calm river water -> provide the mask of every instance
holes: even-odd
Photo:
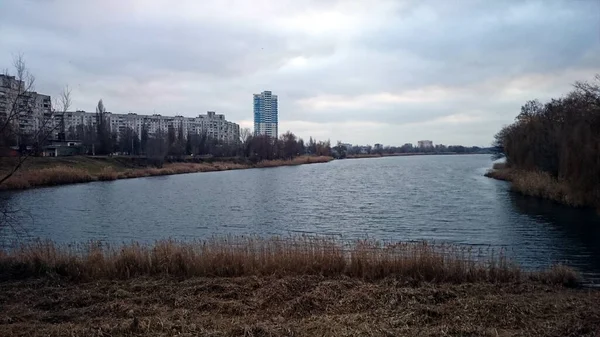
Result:
[[[276,168],[190,174],[93,183],[1,193],[0,201],[13,210],[20,210],[18,227],[0,232],[0,238],[4,241],[20,238],[47,238],[61,242],[85,241],[91,239],[118,242],[134,240],[147,242],[168,237],[183,239],[203,238],[230,234],[289,235],[300,233],[338,235],[344,239],[367,237],[388,240],[430,240],[483,247],[505,248],[518,263],[529,268],[543,267],[555,262],[563,262],[578,268],[590,279],[598,279],[600,275],[600,217],[595,212],[568,208],[550,202],[522,196],[509,192],[507,183],[485,178],[482,174],[492,165],[488,155],[466,155],[462,156],[429,156],[393,157],[334,161],[330,163]]]

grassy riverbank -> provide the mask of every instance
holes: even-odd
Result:
[[[47,242],[15,247],[0,254],[0,336],[168,336],[180,334],[187,336],[366,336],[392,335],[425,336],[453,335],[492,336],[592,336],[598,331],[600,291],[564,287],[575,284],[576,274],[566,267],[556,267],[542,272],[528,273],[510,264],[499,253],[493,258],[475,261],[476,252],[453,246],[422,243],[379,244],[373,241],[358,241],[347,245],[329,239],[300,237],[289,239],[228,238],[189,243],[163,241],[151,246],[132,244],[115,249],[96,243],[62,246]]]
[[[596,207],[600,209],[600,205],[594,201],[598,199],[594,195],[590,195],[575,191],[567,182],[558,180],[546,172],[540,171],[530,171],[513,169],[508,167],[502,163],[496,163],[493,168],[486,173],[485,176],[496,179],[510,182],[511,190],[526,195],[548,199],[567,205],[577,207],[589,206]]]
[[[291,160],[271,160],[254,163],[233,160],[225,161],[195,162],[185,162],[167,163],[159,168],[146,165],[143,161],[136,161],[127,157],[91,157],[82,156],[78,157],[40,158],[36,157],[28,158],[23,168],[12,177],[0,185],[0,189],[24,189],[36,187],[88,182],[155,176],[189,173],[272,167],[330,162],[332,157],[316,156],[305,156],[297,157]],[[9,158],[4,158],[0,170],[0,175],[9,170],[13,164]]]

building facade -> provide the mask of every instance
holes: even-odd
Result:
[[[97,123],[97,117],[95,112],[76,111],[56,113],[52,111],[51,97],[26,90],[26,84],[12,76],[0,75],[0,122],[10,119],[12,123],[11,132],[17,142],[21,136],[41,134],[42,129],[47,139],[77,139],[78,130],[82,127],[95,127]],[[222,142],[238,142],[240,138],[240,129],[238,124],[226,120],[224,115],[209,110],[205,115],[194,117],[150,115],[139,115],[135,113],[121,114],[107,112],[105,115],[111,131],[120,136],[121,132],[129,128],[134,130],[140,137],[144,128],[152,135],[161,132],[165,134],[172,128],[178,133],[181,129],[184,135],[191,134],[205,134],[209,137]],[[276,108],[276,95],[275,97],[275,110]]]
[[[31,91],[26,91],[26,84],[14,77],[0,74],[0,121],[5,121],[10,118],[12,125],[12,131],[15,136],[33,135],[42,128],[49,129],[52,127],[52,105],[50,96]]]
[[[433,148],[433,142],[430,140],[420,140],[422,141],[418,141],[418,147],[421,149],[426,149]]]
[[[169,116],[163,116],[159,114],[149,115],[139,115],[135,113],[119,114],[107,112],[105,115],[110,128],[111,132],[116,132],[118,136],[125,130],[129,128],[134,130],[140,136],[145,127],[149,135],[153,135],[159,133],[167,134],[169,129],[174,129],[177,133],[181,128],[184,135],[193,134],[205,134],[209,137],[224,142],[230,143],[239,141],[240,137],[240,129],[238,124],[226,120],[224,114],[218,114],[213,111],[209,111],[204,115],[198,115],[197,117]],[[74,138],[70,135],[74,134],[79,126],[90,126],[95,127],[97,122],[96,112],[74,111],[76,112],[67,112],[62,116],[56,116],[56,123],[64,124],[64,130],[61,126],[68,138]]]
[[[264,91],[260,94],[254,94],[253,104],[254,112],[254,135],[266,135],[273,138],[278,138],[278,99],[277,95],[273,95],[271,91]]]

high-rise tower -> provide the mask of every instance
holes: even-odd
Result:
[[[253,103],[254,107],[254,135],[268,135],[269,137],[276,138],[278,137],[278,99],[277,95],[273,95],[271,91],[264,91],[260,94],[254,94],[254,99]]]

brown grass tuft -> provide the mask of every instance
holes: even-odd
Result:
[[[499,163],[494,163],[492,167],[495,170],[499,170],[507,168],[507,166],[505,162],[497,162]]]
[[[553,266],[548,270],[533,274],[532,278],[537,281],[548,284],[554,284],[561,285],[569,287],[574,287],[581,283],[581,277],[576,271],[569,267],[562,264],[558,264]]]
[[[104,181],[108,181],[115,180],[119,178],[119,173],[114,170],[114,168],[110,167],[106,167],[101,170],[96,176],[97,180]]]
[[[39,241],[29,244],[15,246],[0,256],[0,277],[4,279],[56,275],[79,281],[101,279],[127,279],[141,276],[214,277],[230,277],[274,275],[281,276],[316,275],[331,277],[344,276],[368,280],[376,280],[392,277],[415,281],[462,283],[460,282],[515,282],[529,279],[568,285],[576,283],[575,272],[563,265],[540,273],[525,273],[511,263],[502,253],[486,258],[476,258],[480,254],[468,248],[443,244],[437,245],[425,242],[415,243],[382,243],[372,240],[361,240],[350,243],[339,242],[331,238],[302,237],[262,239],[253,237],[233,237],[219,238],[203,241],[183,242],[172,240],[157,241],[153,246],[133,243],[116,248],[95,241],[85,244],[63,246],[47,241]]]

